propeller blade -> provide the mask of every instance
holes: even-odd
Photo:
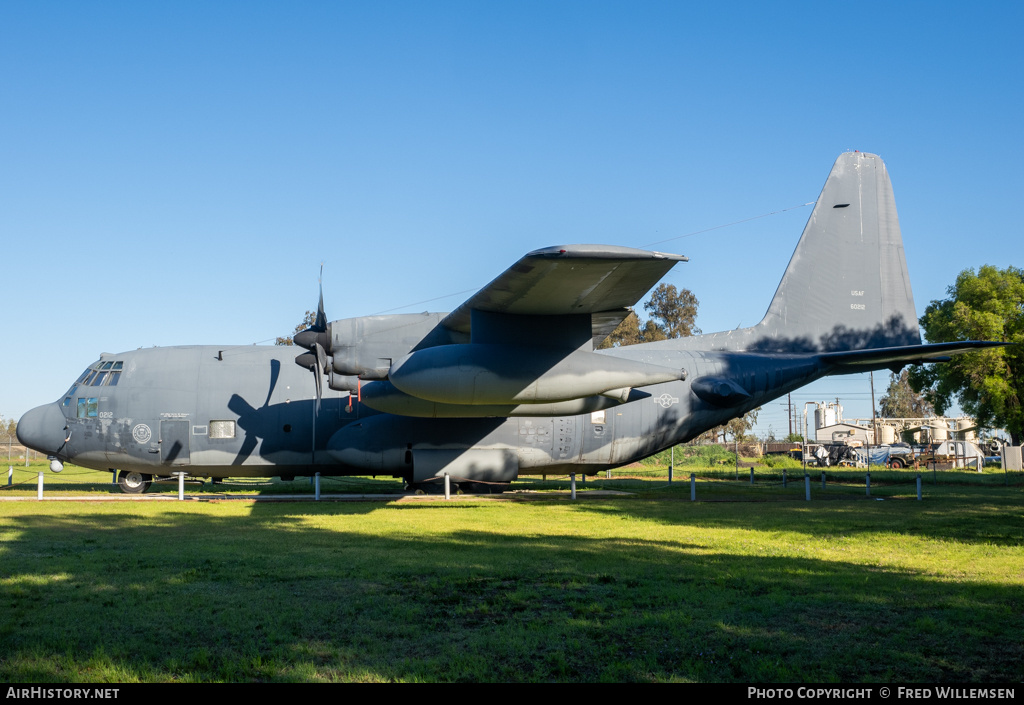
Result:
[[[325,373],[328,371],[327,362],[327,354],[325,348],[317,342],[315,346],[316,357],[318,365],[318,371]]]
[[[322,377],[319,369],[312,369],[315,377],[316,393],[316,410],[318,411],[320,406],[322,395]]]
[[[322,279],[322,271],[323,265],[321,265],[321,274],[319,282],[319,299],[316,317],[312,325],[293,336],[293,342],[298,346],[313,351],[315,346],[330,347],[330,339],[323,302]]]
[[[317,332],[324,332],[327,330],[326,325],[326,318],[324,309],[323,298],[322,281],[323,263],[321,263],[320,276],[318,280],[319,284],[319,300],[316,319],[311,329]]]

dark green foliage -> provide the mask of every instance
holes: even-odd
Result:
[[[736,454],[718,445],[680,445],[675,447],[674,457],[676,466],[711,467],[736,465]],[[658,465],[667,466],[672,456],[672,449],[667,449],[642,461],[646,465]]]
[[[699,302],[688,289],[677,290],[674,285],[662,283],[652,292],[648,301],[644,303],[644,308],[651,316],[641,325],[640,320],[635,312],[631,312],[609,336],[598,346],[602,349],[701,334],[695,324]]]
[[[938,413],[944,413],[954,400],[984,428],[1004,428],[1011,433],[1015,446],[1024,442],[1024,270],[1011,266],[1003,270],[986,265],[976,273],[972,270],[964,270],[948,290],[948,299],[931,302],[920,322],[928,341],[934,343],[965,340],[986,340],[1010,342],[1014,345],[953,356],[953,361],[943,364],[918,366],[910,372],[909,382],[916,391],[923,391]]]

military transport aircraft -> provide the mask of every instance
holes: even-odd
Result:
[[[321,297],[315,324],[294,337],[305,353],[283,346],[195,346],[154,348],[100,355],[56,402],[30,410],[18,421],[17,436],[26,446],[51,456],[54,470],[67,460],[89,468],[119,470],[119,484],[125,492],[142,492],[154,481],[183,471],[198,479],[236,476],[391,475],[415,488],[427,486],[446,475],[466,488],[504,488],[520,474],[593,473],[639,460],[697,435],[821,377],[947,360],[949,354],[997,344],[973,341],[922,346],[889,176],[879,156],[857,152],[841,154],[831,171],[765,317],[753,327],[597,351],[596,347],[682,256],[615,246],[565,245],[530,252],[452,312],[369,316],[327,322]]]

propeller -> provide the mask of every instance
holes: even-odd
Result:
[[[327,349],[330,345],[330,339],[323,302],[322,278],[323,264],[321,264],[319,283],[319,301],[315,321],[310,327],[294,335],[293,340],[294,344],[309,351],[298,355],[295,360],[296,364],[312,371],[315,379],[316,399],[313,411],[312,434],[312,458],[315,465],[317,419],[321,404],[323,385],[322,375],[329,371]]]
[[[293,338],[294,344],[309,351],[296,357],[296,363],[302,367],[309,369],[314,373],[316,388],[316,403],[318,408],[322,397],[322,391],[323,385],[322,374],[329,372],[327,349],[330,345],[330,339],[324,310],[322,284],[322,273],[323,265],[321,265],[319,284],[320,291],[317,313],[314,323],[308,328],[296,334]]]

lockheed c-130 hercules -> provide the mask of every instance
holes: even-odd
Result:
[[[452,312],[370,316],[326,322],[322,293],[314,325],[294,336],[304,354],[283,346],[194,346],[153,348],[100,356],[58,401],[30,410],[18,421],[17,436],[24,445],[50,456],[55,470],[68,461],[90,468],[117,470],[122,490],[141,493],[155,480],[185,472],[196,478],[388,475],[404,479],[411,489],[429,485],[445,475],[467,489],[502,488],[522,474],[593,473],[639,460],[697,435],[822,377],[946,360],[948,355],[997,344],[977,341],[922,345],[890,180],[882,160],[874,154],[842,153],[833,167],[763,321],[749,328],[602,350],[596,349],[638,302],[683,256],[614,246],[574,245],[550,247],[530,252]]]

